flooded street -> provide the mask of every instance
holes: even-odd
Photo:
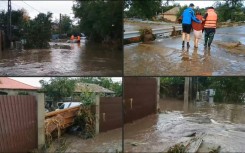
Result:
[[[112,130],[105,132],[101,133],[97,135],[93,138],[85,140],[76,135],[72,135],[66,134],[62,136],[66,143],[66,149],[63,151],[68,153],[71,152],[100,152],[115,153],[119,151],[122,151],[122,129],[120,128],[118,129]],[[58,145],[57,140],[53,145],[54,147],[49,148],[48,152],[54,152]]]
[[[0,74],[4,76],[6,75],[17,76],[38,76],[45,75],[50,76],[55,75],[70,76],[68,75],[81,76],[93,75],[104,76],[120,76],[122,73],[122,52],[118,50],[114,49],[106,48],[98,44],[87,44],[83,43],[79,44],[59,43],[50,43],[52,49],[39,49],[27,50],[19,52],[14,50],[9,51],[5,51],[0,54]]]
[[[125,152],[166,152],[168,148],[178,143],[190,140],[194,132],[197,135],[202,134],[204,135],[202,144],[198,151],[199,152],[207,152],[214,148],[221,147],[221,152],[242,152],[245,148],[245,121],[244,117],[245,113],[245,105],[225,104],[212,104],[200,102],[195,104],[190,104],[186,107],[183,103],[183,101],[171,99],[160,100],[160,106],[162,113],[154,115],[152,115],[136,121],[134,123],[125,125]]]
[[[153,42],[147,43],[141,43],[126,45],[124,47],[124,67],[125,75],[146,75],[158,75],[156,76],[165,75],[198,75],[205,76],[234,75],[244,75],[245,69],[245,54],[235,54],[229,51],[229,49],[221,46],[216,43],[221,42],[237,42],[239,41],[243,44],[245,44],[245,35],[241,33],[245,30],[245,26],[240,26],[236,27],[229,27],[217,29],[217,32],[215,36],[210,50],[203,48],[204,40],[203,36],[199,44],[199,48],[194,49],[193,44],[193,35],[191,35],[191,39],[190,43],[191,47],[187,50],[182,48],[181,44],[182,40],[180,36],[171,38],[163,39],[159,38]]]

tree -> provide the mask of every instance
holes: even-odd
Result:
[[[217,2],[214,4],[216,12],[218,13],[218,18],[220,22],[224,22],[230,19],[233,21],[244,21],[245,19],[244,11],[244,7],[242,1],[240,0],[226,0],[225,3],[219,2]]]
[[[11,25],[12,23],[12,38],[8,38],[10,39],[14,40],[12,41],[20,40],[20,38],[24,35],[21,32],[21,31],[24,27],[25,23],[29,20],[29,17],[25,9],[20,9],[22,10],[12,10],[12,20]],[[9,19],[9,15],[8,12],[2,11],[1,10],[0,17],[0,24],[3,29],[4,29],[5,33],[7,33],[7,27],[9,22],[8,17]]]
[[[164,77],[160,78],[160,93],[170,97],[174,97],[183,96],[184,92],[184,77]]]
[[[106,42],[111,42],[116,39],[118,43],[121,43],[122,33],[122,2],[121,0],[117,1],[111,0],[95,0],[91,1],[83,0],[81,1],[76,1],[76,4],[74,4],[73,9],[75,16],[76,17],[80,19],[80,30],[87,35],[90,41],[99,42],[105,41]]]
[[[42,86],[42,91],[45,92],[45,95],[53,99],[53,105],[57,105],[55,104],[59,101],[62,101],[63,98],[72,96],[73,93],[75,89],[75,81],[74,79],[70,79],[66,77],[54,77],[49,80],[50,81],[40,80],[40,82]]]
[[[61,20],[61,33],[66,33],[67,34],[70,30],[71,32],[72,25],[72,21],[69,16],[65,15],[62,15]]]
[[[47,48],[49,47],[49,43],[51,36],[51,25],[52,13],[48,12],[47,14],[41,13],[40,13],[32,20],[25,24],[25,34],[24,36],[27,41],[27,44],[24,46],[27,48]]]
[[[148,0],[143,2],[138,0],[126,0],[125,3],[124,7],[125,11],[125,16],[128,17],[136,17],[146,19],[150,19],[154,16],[155,16],[157,12],[161,12],[162,0]]]

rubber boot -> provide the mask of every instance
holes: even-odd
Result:
[[[186,41],[182,41],[182,48],[184,48],[185,42]]]
[[[187,48],[190,48],[189,42],[187,42]]]
[[[205,32],[204,45],[205,49],[207,47],[207,43],[209,38],[208,34]]]

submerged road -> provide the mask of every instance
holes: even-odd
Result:
[[[0,53],[0,75],[5,76],[55,76],[59,75],[66,76],[86,76],[90,75],[105,76],[122,76],[122,63],[123,55],[122,51],[115,49],[106,48],[99,44],[90,44],[88,45],[84,43],[79,44],[59,43],[50,43],[51,47],[50,49],[35,49],[22,51],[10,50],[5,51]]]
[[[182,41],[181,36],[170,38],[162,39],[158,39],[152,42],[148,43],[141,43],[126,45],[124,47],[124,74],[128,76],[135,76],[139,75],[146,76],[186,75],[186,76],[193,75],[210,76],[233,75],[245,75],[245,51],[241,51],[241,54],[236,54],[231,52],[229,48],[223,47],[217,44],[220,42],[237,42],[239,41],[243,44],[245,44],[245,26],[239,26],[235,27],[229,27],[217,29],[215,37],[210,50],[204,49],[204,42],[203,37],[199,43],[199,48],[194,50],[193,35],[191,35],[190,47],[189,50],[183,49],[181,45]]]
[[[125,138],[125,152],[166,152],[168,148],[178,143],[190,140],[194,136],[190,136],[194,133],[197,135],[202,134],[204,135],[202,144],[197,152],[208,152],[217,147],[220,146],[221,148],[220,152],[242,152],[245,148],[245,120],[243,116],[245,115],[245,109],[244,105],[226,104],[216,104],[200,103],[189,105],[187,109],[183,107],[183,101],[171,100],[162,100],[160,103],[162,113],[149,116],[126,125],[124,130]]]

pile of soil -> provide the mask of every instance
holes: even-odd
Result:
[[[227,51],[232,53],[245,55],[245,45],[240,42],[227,42],[215,41],[215,43],[221,47],[226,49]]]

